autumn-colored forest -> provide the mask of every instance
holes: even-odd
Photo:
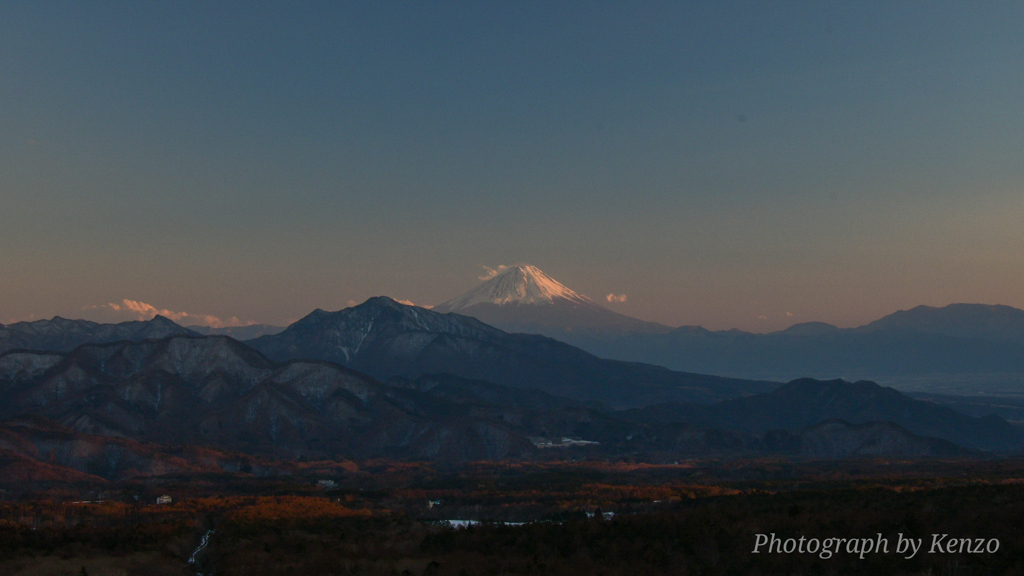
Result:
[[[910,461],[866,460],[796,464],[778,461],[684,463],[666,466],[622,462],[476,463],[446,470],[424,463],[373,461],[333,468],[324,464],[311,467],[315,474],[289,477],[171,478],[109,486],[101,492],[76,492],[72,484],[33,493],[0,492],[0,573],[14,575],[247,575],[338,575],[631,574],[910,574],[1024,574],[1024,461]],[[995,553],[920,553],[909,560],[896,553],[859,555],[842,552],[827,560],[812,554],[751,554],[756,534],[776,533],[780,538],[905,536],[930,540],[933,534],[999,540]],[[475,520],[481,523],[454,529],[446,520]],[[155,504],[155,495],[171,495],[172,504]],[[191,558],[205,534],[209,544]]]

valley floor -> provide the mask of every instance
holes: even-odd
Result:
[[[688,462],[662,466],[619,462],[479,463],[444,469],[426,463],[364,462],[347,474],[278,477],[164,478],[122,483],[98,493],[76,493],[73,486],[52,487],[45,492],[0,495],[0,573],[18,576],[87,575],[338,575],[633,574],[1024,574],[1024,460],[877,460],[796,463],[779,460]],[[828,559],[821,553],[752,553],[759,539],[774,534],[780,539],[855,539],[853,552],[839,546]],[[981,539],[988,549],[935,550],[934,539]],[[895,552],[900,539],[920,539],[923,548],[911,558]],[[186,564],[202,537],[215,527],[207,547],[197,554],[194,569]],[[868,539],[887,542],[887,550],[859,553]],[[167,492],[173,503],[157,505],[150,496]],[[443,520],[476,520],[456,529]]]

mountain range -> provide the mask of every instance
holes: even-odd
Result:
[[[654,363],[672,368],[740,377],[785,380],[800,377],[863,379],[898,381],[940,376],[957,379],[974,378],[985,375],[1024,375],[1024,346],[1011,338],[997,339],[992,335],[983,336],[958,333],[953,325],[943,332],[925,330],[928,325],[902,324],[887,316],[873,326],[843,329],[820,323],[799,324],[782,331],[766,334],[757,334],[738,331],[711,331],[698,327],[682,327],[663,334],[628,333],[612,335],[569,333],[562,336],[566,341],[603,357]],[[914,309],[920,316],[942,317],[949,307],[974,312],[981,316],[990,316],[990,306],[962,304],[944,308]]]
[[[322,362],[272,362],[258,352],[226,336],[177,336],[164,339],[81,346],[68,354],[14,351],[0,355],[0,421],[30,416],[43,417],[78,433],[164,444],[199,445],[276,456],[316,455],[320,456],[448,458],[497,458],[515,456],[532,445],[523,437],[512,434],[506,425],[438,404],[434,397],[415,389],[388,386],[344,367]]]
[[[196,325],[190,325],[186,328],[198,334],[207,335],[222,335],[229,336],[237,340],[243,341],[252,339],[266,335],[276,334],[284,330],[284,327],[266,324],[250,324],[252,325],[233,326],[215,327]]]
[[[1012,392],[1024,381],[1024,310],[999,305],[953,304],[941,308],[924,306],[897,312],[856,328],[840,328],[823,322],[806,322],[767,335],[734,330],[711,331],[698,326],[672,327],[619,314],[570,289],[532,265],[507,267],[469,292],[434,307],[431,312],[473,317],[504,332],[545,335],[603,359],[657,365],[676,371],[744,379],[784,381],[802,377],[864,379],[899,385],[904,389],[961,394],[974,393],[982,389],[1004,395]],[[0,326],[0,351],[18,348],[40,350],[67,351],[80,344],[156,338],[176,334],[226,334],[241,340],[253,340],[253,344],[275,358],[294,357],[284,349],[297,350],[301,343],[283,344],[300,329],[308,329],[317,317],[344,313],[317,311],[301,320],[287,337],[283,328],[265,325],[218,328],[195,326],[184,328],[160,316],[149,322],[138,321],[108,324],[58,318]],[[348,360],[343,356],[352,343],[339,345],[335,350],[312,351],[303,342],[304,357],[332,360],[385,377],[377,362],[360,352]],[[516,374],[498,377],[499,365],[459,369],[461,374],[512,384]],[[407,375],[419,369],[441,369],[405,358],[399,363]]]
[[[873,455],[906,456],[968,456],[975,449],[1014,451],[1022,446],[1019,430],[997,417],[972,418],[870,383],[795,381],[774,391],[710,404],[674,403],[617,411],[537,390],[506,386],[444,374],[396,377],[386,383],[330,362],[293,360],[276,363],[244,344],[224,336],[174,336],[159,340],[82,345],[69,353],[10,351],[0,355],[0,467],[13,476],[23,473],[86,480],[70,472],[60,474],[60,466],[97,478],[114,479],[138,475],[241,470],[239,453],[271,458],[387,458],[457,461],[486,459],[558,457],[562,449],[596,457],[668,460],[684,457],[733,457],[769,455],[827,458]]]
[[[978,399],[954,398],[970,415],[940,404],[950,399],[937,394],[919,400],[873,382],[800,378],[786,384],[675,371],[656,365],[601,358],[564,342],[538,334],[510,333],[450,309],[520,311],[544,316],[548,330],[567,318],[574,322],[565,331],[594,341],[643,344],[649,354],[670,354],[677,361],[700,361],[705,366],[780,366],[776,353],[825,372],[840,358],[864,372],[886,358],[890,369],[912,374],[915,365],[932,358],[932,371],[999,368],[1016,371],[1023,312],[1012,308],[964,305],[903,311],[854,330],[810,322],[768,335],[630,323],[529,266],[511,268],[473,292],[430,310],[379,297],[337,312],[317,310],[284,329],[243,342],[223,335],[203,335],[164,318],[108,325],[60,318],[0,326],[0,471],[14,478],[114,479],[147,474],[238,471],[243,453],[285,462],[295,458],[389,458],[449,461],[514,458],[558,458],[567,449],[580,456],[666,461],[680,458],[900,456],[973,456],[984,452],[1019,453],[1024,447],[1022,432]],[[998,407],[1015,418],[1022,410],[1015,405]]]
[[[822,322],[800,323],[778,332],[759,334],[735,330],[713,331],[697,326],[670,327],[617,314],[566,287],[532,265],[513,266],[467,293],[433,308],[473,316],[503,330],[546,335],[605,358],[659,365],[677,370],[742,378],[785,380],[803,377],[905,381],[916,378],[946,376],[969,380],[981,375],[1024,375],[1024,311],[1007,306],[957,303],[940,308],[924,306],[894,313],[860,327],[844,329]]]

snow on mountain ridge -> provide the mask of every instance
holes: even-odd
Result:
[[[482,303],[501,305],[513,304],[520,305],[535,305],[550,304],[558,300],[566,300],[580,304],[596,305],[593,301],[575,292],[552,278],[536,267],[529,265],[518,265],[510,268],[463,295],[436,306],[434,311],[445,312],[455,311]]]

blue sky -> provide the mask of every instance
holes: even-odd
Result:
[[[107,305],[127,299],[196,318],[284,323],[319,307],[334,310],[379,294],[433,305],[473,287],[484,266],[528,262],[595,300],[612,293],[629,296],[610,309],[669,324],[767,331],[810,319],[854,326],[912,305],[981,302],[1024,306],[1024,41],[1024,8],[1008,3],[763,2],[723,3],[278,3],[6,2],[0,13],[0,322],[53,316],[130,319]]]

